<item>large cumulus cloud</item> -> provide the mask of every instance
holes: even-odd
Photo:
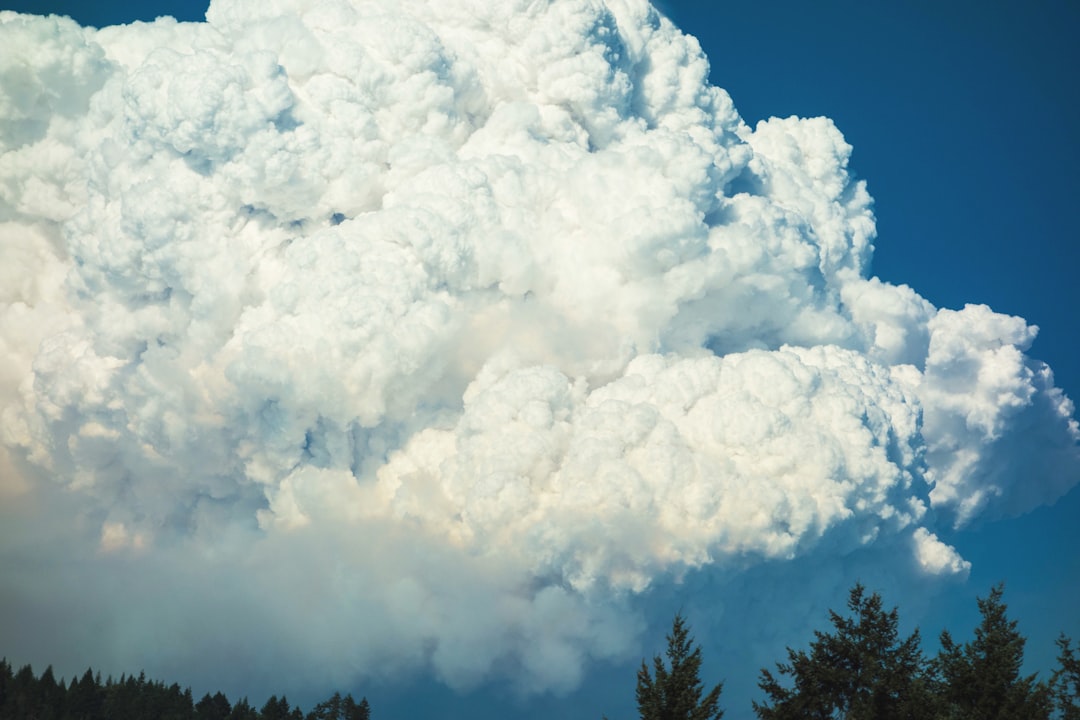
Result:
[[[90,611],[116,662],[238,656],[262,673],[261,648],[289,648],[293,673],[330,658],[336,680],[429,668],[452,687],[471,687],[501,669],[529,690],[573,688],[590,658],[625,658],[641,625],[634,598],[701,568],[738,569],[879,545],[903,552],[923,575],[964,574],[969,566],[933,530],[1025,511],[1063,495],[1077,480],[1077,424],[1048,367],[1026,355],[1037,328],[982,306],[938,310],[915,292],[869,276],[875,229],[869,193],[847,168],[851,149],[829,119],[772,119],[749,128],[723,90],[707,85],[708,65],[696,41],[638,0],[521,2],[308,0],[214,0],[203,23],[158,22],[90,30],[62,18],[1,14],[0,105],[0,379],[5,504],[22,519],[3,533],[11,574],[4,601],[21,612],[46,606],[64,629]],[[77,569],[48,560],[32,573],[14,559],[44,558],[61,545],[81,559]],[[221,653],[223,607],[253,610],[228,629],[230,652]],[[18,533],[66,539],[29,548]],[[55,591],[93,586],[76,605]],[[185,637],[167,650],[154,637]]]

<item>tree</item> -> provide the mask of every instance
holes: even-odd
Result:
[[[259,720],[259,715],[253,707],[249,703],[247,698],[243,697],[234,704],[229,715],[229,720]]]
[[[0,660],[0,714],[4,713],[8,698],[11,693],[10,689],[13,683],[14,677],[11,665],[7,662],[6,657]]]
[[[703,688],[699,675],[702,660],[700,647],[695,647],[684,619],[679,613],[675,616],[671,633],[667,637],[667,667],[659,654],[653,658],[653,675],[644,660],[638,673],[636,694],[639,713],[642,720],[719,720],[724,713],[718,706],[723,683],[718,683],[702,698]]]
[[[37,694],[37,681],[31,665],[27,664],[23,666],[13,677],[10,685],[8,698],[5,707],[5,714],[10,713],[9,717],[29,717],[36,714]]]
[[[61,714],[63,710],[63,703],[66,694],[64,685],[56,680],[52,666],[48,665],[37,681],[37,716],[43,720],[55,717]]]
[[[100,719],[105,697],[104,690],[100,685],[99,679],[96,679],[92,669],[88,667],[81,679],[77,684],[73,681],[72,687],[69,688],[70,706],[71,713],[74,720],[96,720]]]
[[[219,691],[212,696],[207,692],[195,706],[196,716],[199,720],[228,720],[232,710],[232,706],[225,695]]]
[[[284,695],[279,699],[276,695],[272,695],[264,705],[259,714],[260,720],[304,720],[304,717],[299,708],[291,708],[290,704]]]
[[[370,707],[365,697],[358,704],[350,693],[343,697],[336,691],[330,698],[316,705],[307,715],[305,720],[370,720]]]
[[[1054,700],[1062,720],[1080,720],[1080,659],[1073,650],[1070,638],[1063,634],[1056,640],[1061,652],[1058,657],[1059,667],[1054,673],[1052,684],[1054,693]]]
[[[1049,718],[1051,701],[1050,689],[1045,683],[1037,682],[1035,675],[1024,677],[1020,675],[1025,639],[1017,630],[1017,622],[1007,618],[1007,605],[1002,601],[1003,585],[998,583],[987,598],[978,598],[978,604],[982,619],[975,631],[974,640],[960,647],[946,630],[940,635],[941,649],[932,666],[939,678],[939,696],[947,717],[959,720],[1005,720],[1015,718],[1034,720]]]
[[[276,695],[272,695],[265,703],[259,712],[259,716],[264,720],[287,720],[290,712],[290,706],[287,700],[284,696],[279,700]]]
[[[339,692],[335,692],[331,698],[316,705],[313,709],[307,716],[306,720],[343,720],[343,700]]]
[[[864,587],[857,582],[849,593],[848,607],[852,617],[843,617],[830,610],[830,620],[835,629],[833,633],[816,632],[809,652],[787,648],[788,662],[776,664],[778,675],[791,677],[791,686],[787,687],[767,669],[761,669],[759,686],[767,696],[766,704],[753,703],[754,711],[763,720],[814,719],[883,720],[931,717],[929,684],[924,672],[925,662],[922,655],[918,629],[903,641],[898,638],[898,610],[884,611],[880,595],[875,593],[866,598]]]

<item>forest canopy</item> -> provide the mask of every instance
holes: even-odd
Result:
[[[1067,636],[1060,636],[1057,668],[1047,680],[1021,673],[1025,639],[1007,613],[1003,585],[993,587],[987,597],[978,599],[981,621],[970,640],[959,644],[947,630],[940,634],[940,651],[933,658],[924,654],[918,629],[905,637],[899,633],[899,609],[887,609],[881,596],[857,582],[849,592],[846,615],[829,610],[830,629],[815,631],[807,649],[788,648],[786,659],[760,671],[759,686],[765,698],[753,702],[753,711],[760,720],[844,719],[849,720],[1080,720],[1080,659]],[[667,638],[666,662],[657,654],[651,668],[643,661],[638,673],[636,694],[640,720],[719,720],[724,714],[721,700],[722,682],[703,697],[701,648],[694,645],[685,619],[679,613]]]
[[[918,629],[904,637],[899,632],[899,608],[887,609],[882,597],[857,583],[850,589],[845,614],[829,610],[829,629],[815,631],[806,649],[787,648],[787,658],[761,670],[758,685],[764,697],[751,705],[759,720],[845,719],[850,720],[1080,720],[1080,654],[1065,634],[1058,639],[1058,666],[1047,679],[1021,673],[1026,640],[1008,615],[1001,584],[977,601],[982,620],[967,641],[957,641],[947,630],[940,633],[940,649],[934,657],[924,654]],[[371,720],[369,700],[336,693],[307,712],[274,694],[259,707],[244,697],[232,703],[221,691],[194,699],[191,689],[146,678],[144,673],[104,679],[91,668],[68,681],[56,678],[51,665],[37,675],[29,664],[16,669],[6,659],[0,660],[0,718],[7,720]],[[664,653],[642,662],[637,674],[636,698],[640,720],[721,720],[723,681],[705,684],[700,675],[703,657],[681,612],[675,616]]]

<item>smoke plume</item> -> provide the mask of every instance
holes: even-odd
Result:
[[[851,149],[829,119],[774,118],[748,127],[724,91],[711,85],[700,45],[642,0],[400,0],[213,0],[205,23],[143,22],[94,30],[62,18],[0,13],[0,363],[3,633],[13,647],[130,669],[194,667],[245,688],[279,675],[323,685],[428,672],[457,690],[507,676],[524,692],[570,691],[592,663],[635,656],[649,593],[693,577],[726,577],[878,548],[921,578],[962,576],[971,566],[934,531],[1016,514],[1055,500],[1077,483],[1079,430],[1049,368],[1026,355],[1037,328],[979,305],[938,310],[912,290],[869,275],[876,226],[866,185],[847,168]]]

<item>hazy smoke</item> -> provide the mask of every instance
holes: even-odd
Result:
[[[869,193],[847,170],[850,148],[829,119],[773,119],[748,128],[724,91],[707,85],[707,63],[697,43],[639,0],[480,1],[214,0],[204,24],[142,23],[93,31],[63,19],[0,13],[0,387],[4,502],[5,622],[24,626],[31,611],[49,616],[57,634],[112,660],[166,667],[196,661],[253,681],[277,670],[328,682],[431,668],[452,687],[471,687],[500,668],[527,690],[572,689],[590,658],[621,658],[636,651],[639,594],[703,566],[734,569],[881,544],[930,575],[965,573],[969,566],[932,528],[1022,512],[1058,498],[1077,482],[1078,427],[1047,366],[1024,355],[1037,329],[980,305],[939,311],[911,289],[867,277],[875,230]]]

